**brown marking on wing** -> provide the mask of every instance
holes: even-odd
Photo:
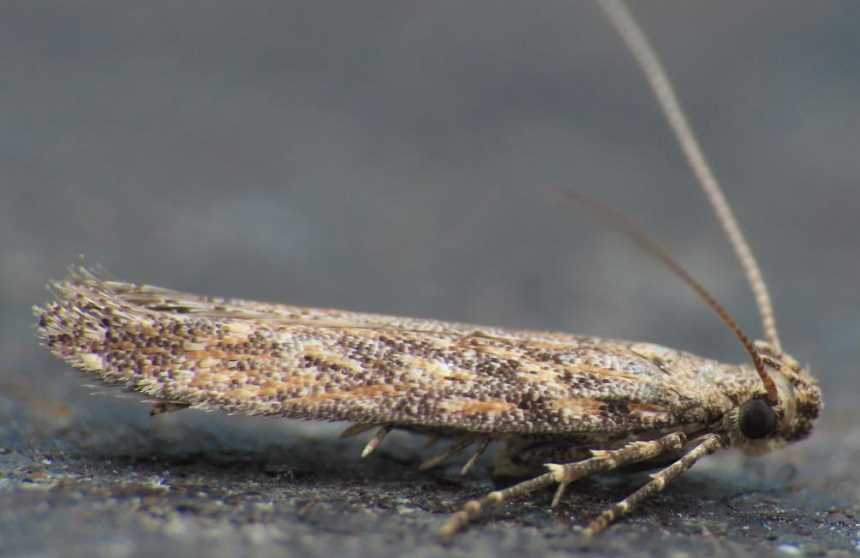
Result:
[[[549,402],[549,407],[560,412],[562,415],[571,416],[576,416],[595,415],[605,408],[605,402],[596,399],[584,398],[561,398],[559,399],[554,399]]]
[[[258,389],[258,394],[264,397],[269,398],[275,397],[283,387],[282,383],[273,381],[269,381],[260,385]]]
[[[479,414],[500,414],[517,408],[513,403],[501,400],[490,400],[484,401],[466,398],[447,400],[439,405],[440,410],[453,415],[468,416]]]
[[[669,410],[656,405],[644,403],[628,403],[629,413],[639,419],[655,421],[667,421],[671,418],[672,414]]]
[[[506,360],[519,360],[522,356],[522,348],[515,346],[506,346],[502,347],[489,343],[486,339],[474,338],[478,341],[469,342],[470,347],[476,352]],[[497,340],[500,341],[507,341],[512,343],[516,340]],[[497,341],[495,338],[493,341]]]
[[[516,377],[517,381],[547,385],[556,384],[561,381],[558,371],[543,367],[530,367],[525,370],[517,370]]]
[[[207,372],[187,371],[192,374],[192,378],[188,383],[188,387],[206,389],[218,385],[229,385],[232,383],[233,375],[228,371],[221,370],[221,371],[216,370]]]
[[[223,392],[223,398],[229,401],[234,400],[242,400],[247,397],[254,397],[259,395],[259,390],[258,386],[244,386],[239,388],[228,390]]]
[[[352,399],[356,400],[363,399],[372,399],[378,397],[389,395],[394,395],[400,391],[397,386],[385,384],[372,384],[364,386],[358,386],[352,389],[334,391],[294,398],[285,401],[284,404],[306,405],[335,400]]]

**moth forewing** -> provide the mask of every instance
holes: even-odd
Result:
[[[728,366],[697,356],[646,343],[608,340],[555,333],[502,330],[480,326],[233,300],[214,300],[158,288],[104,280],[83,270],[75,270],[66,281],[56,284],[57,300],[38,312],[40,334],[54,353],[102,379],[175,405],[254,415],[275,415],[313,420],[346,420],[365,425],[387,425],[431,431],[498,436],[539,434],[545,437],[622,440],[634,432],[656,432],[675,427],[690,433],[707,426],[733,408],[733,400],[759,385],[749,366]]]

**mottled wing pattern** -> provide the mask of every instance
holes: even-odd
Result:
[[[578,433],[630,433],[669,428],[679,424],[703,424],[720,415],[730,403],[711,377],[712,390],[702,393],[702,376],[717,375],[718,363],[648,344],[617,342],[553,333],[503,330],[463,324],[202,297],[159,288],[105,280],[79,268],[64,281],[53,285],[56,300],[37,310],[39,334],[51,351],[74,366],[103,380],[163,401],[204,409],[251,415],[272,415],[315,420],[337,420],[464,433],[564,435]]]

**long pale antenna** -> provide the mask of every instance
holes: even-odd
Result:
[[[709,200],[731,244],[749,283],[758,307],[766,339],[777,353],[782,353],[772,304],[768,290],[759,267],[715,176],[712,171],[681,107],[667,74],[654,50],[625,5],[621,0],[597,0],[600,6],[635,58],[643,71],[679,143],[688,163]]]

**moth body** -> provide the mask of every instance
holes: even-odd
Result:
[[[609,340],[560,333],[520,331],[445,322],[235,300],[213,299],[156,287],[105,280],[80,267],[54,286],[55,300],[36,310],[39,337],[55,355],[102,382],[142,394],[154,401],[153,414],[185,408],[304,419],[354,422],[349,434],[380,427],[364,454],[370,453],[393,427],[456,439],[451,449],[425,462],[424,467],[438,464],[474,443],[480,448],[463,469],[468,469],[490,443],[501,442],[496,475],[519,475],[551,461],[590,463],[595,452],[627,452],[618,464],[677,456],[686,444],[708,439],[713,448],[735,446],[753,454],[761,453],[808,435],[821,406],[820,392],[815,380],[791,357],[774,352],[765,342],[757,344],[780,395],[775,411],[762,402],[768,396],[757,371],[750,364],[727,364],[649,343]],[[563,482],[546,472],[545,483]],[[603,459],[601,468],[615,461]]]

